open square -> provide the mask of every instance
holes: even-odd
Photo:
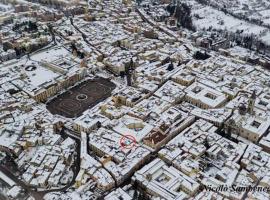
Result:
[[[102,78],[98,78],[94,79],[88,80],[72,88],[54,99],[47,104],[47,109],[53,114],[57,114],[61,115],[65,117],[72,118],[80,116],[85,110],[94,106],[100,102],[104,100],[110,96],[112,91],[116,87],[113,83],[106,79]]]

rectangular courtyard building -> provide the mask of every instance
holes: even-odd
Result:
[[[138,181],[139,184],[146,189],[147,192],[154,196],[169,200],[175,200],[186,199],[192,196],[198,192],[200,184],[194,180],[181,172],[172,166],[168,166],[165,162],[159,159],[156,159],[135,173],[135,174],[132,178],[133,181]]]
[[[219,91],[206,86],[200,83],[196,82],[195,82],[185,90],[186,94],[186,100],[194,105],[204,109],[214,108],[218,108],[225,104],[227,100],[227,99],[226,95]]]

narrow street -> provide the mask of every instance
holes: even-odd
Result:
[[[85,33],[78,28],[79,27],[75,25],[73,21],[73,19],[70,19],[71,24],[77,31],[81,33],[83,39],[87,44],[93,48],[102,55],[104,55],[103,52],[98,49],[92,44],[87,40],[87,37]]]
[[[0,171],[10,178],[11,179],[17,184],[21,187],[37,200],[42,199],[45,193],[43,192],[39,192],[32,189],[34,188],[27,186],[29,185],[27,185],[15,175],[5,166],[4,165],[0,165]]]
[[[14,174],[8,167],[4,165],[0,165],[0,171],[2,172],[11,179],[19,186],[23,188],[29,195],[33,196],[36,200],[40,200],[43,199],[44,195],[51,192],[58,192],[65,191],[73,185],[74,185],[76,177],[79,172],[80,168],[80,140],[78,136],[76,137],[71,134],[66,133],[63,129],[61,132],[61,133],[63,137],[70,137],[75,140],[77,144],[76,149],[77,152],[76,159],[72,167],[73,172],[74,174],[71,182],[66,185],[65,187],[58,189],[50,189],[42,191],[38,191],[34,189],[35,188],[28,185],[20,179],[19,179],[17,175]],[[0,198],[1,200],[1,196]]]

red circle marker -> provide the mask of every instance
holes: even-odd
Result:
[[[125,135],[123,136],[122,136],[120,140],[120,144],[121,148],[127,149],[131,149],[136,146],[137,142],[134,136],[130,135]]]

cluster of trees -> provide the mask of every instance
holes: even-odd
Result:
[[[65,32],[68,36],[72,36],[73,34],[73,32],[69,30],[65,30]]]
[[[205,60],[211,57],[210,55],[205,52],[203,53],[199,51],[196,51],[194,55],[193,56],[194,59],[201,60]]]
[[[213,7],[218,10],[220,10],[226,14],[228,14],[238,19],[247,21],[254,24],[265,27],[266,28],[270,28],[270,25],[264,23],[261,19],[251,18],[250,17],[249,12],[243,13],[236,13],[228,8],[228,6],[224,5],[221,6],[221,5],[215,2],[212,2],[208,0],[195,0],[199,3],[205,5],[209,5]],[[245,6],[247,10],[249,9],[246,4]]]
[[[15,47],[14,49],[16,53],[16,56],[19,57],[26,54],[27,52],[26,48],[24,47],[19,48]]]
[[[234,35],[232,39],[237,45],[242,46],[245,48],[252,49],[253,41],[254,40],[253,35],[247,35],[241,36],[241,34],[237,33],[235,34]]]
[[[253,50],[255,50],[261,53],[266,54],[266,52],[270,53],[270,46],[268,45],[257,37],[251,34],[244,34],[242,30],[237,31],[236,33],[232,33],[228,31],[220,30],[210,30],[213,28],[209,28],[211,29],[206,31],[217,31],[223,34],[223,36],[233,43],[239,46]],[[250,22],[250,23],[258,25],[266,28],[270,28],[270,25],[264,24],[262,20],[258,19],[250,18],[248,15],[239,13],[235,13],[229,9],[228,10],[228,6],[224,5],[222,7],[218,4],[214,2],[210,2],[206,0],[195,0],[199,3],[205,5],[209,5],[215,8],[216,9],[220,10],[226,14],[228,14],[238,19]],[[263,32],[259,34],[262,36]]]
[[[239,46],[252,50],[254,50],[263,54],[266,54],[266,52],[270,52],[270,46],[265,43],[266,42],[261,41],[258,37],[253,34],[246,34],[241,30],[239,30],[234,33],[227,30],[218,29],[214,29],[211,27],[209,27],[209,28],[204,31],[206,31],[211,33],[211,37],[214,41],[217,38],[226,38],[229,42],[230,40],[230,47],[232,47],[235,45]]]
[[[193,25],[191,13],[191,8],[185,3],[178,3],[177,5],[171,4],[168,5],[166,9],[169,13],[171,17],[175,17],[177,20],[177,25],[180,26],[181,26],[190,30],[195,31],[195,27]]]
[[[143,0],[136,0],[136,2],[139,6],[141,4]]]
[[[22,31],[33,32],[38,30],[38,28],[37,23],[30,20],[29,21],[25,21],[21,23],[17,23],[13,26],[12,30],[15,31]]]
[[[140,191],[137,181],[135,181],[133,185],[135,191],[132,199],[135,200],[150,200],[150,198],[146,193],[146,191]]]
[[[79,51],[74,43],[71,44],[72,53],[78,56],[80,59],[84,59],[85,57],[85,56],[84,52]]]
[[[266,45],[265,42],[262,41],[253,35],[236,33],[233,33],[229,35],[229,40],[236,43],[239,46],[243,46],[241,47],[247,48],[251,50],[255,50],[261,53],[265,54],[267,52],[265,51],[270,51],[270,46]]]

